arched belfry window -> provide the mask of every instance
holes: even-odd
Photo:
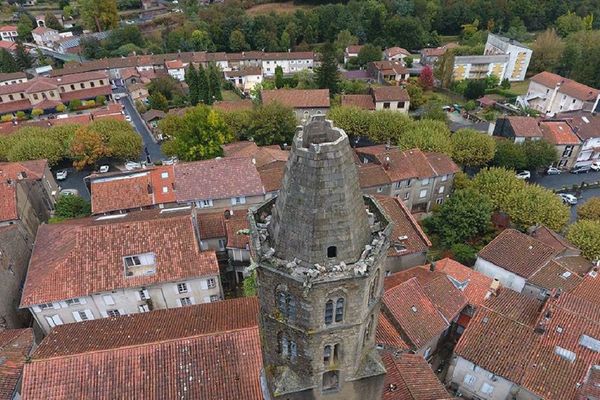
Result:
[[[369,304],[371,304],[376,298],[378,294],[378,290],[381,272],[381,270],[377,270],[376,276],[375,277],[371,283],[369,293]]]
[[[296,317],[296,302],[293,296],[289,293],[285,287],[278,287],[276,294],[276,298],[278,309],[282,317],[289,321],[294,321]]]
[[[325,304],[325,310],[324,321],[327,326],[334,322],[343,322],[344,316],[345,299],[342,297],[335,299],[328,299]]]
[[[295,341],[289,338],[283,332],[279,332],[277,336],[277,346],[278,352],[282,358],[295,362],[297,359],[297,345]]]

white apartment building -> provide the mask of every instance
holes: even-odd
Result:
[[[18,36],[17,27],[12,25],[6,25],[0,27],[0,40],[2,40],[14,42]]]
[[[195,215],[188,210],[148,210],[133,213],[89,218],[58,224],[43,225],[39,228],[22,296],[21,307],[30,310],[36,322],[46,334],[56,325],[151,311],[155,309],[165,309],[218,301],[223,298],[217,259],[214,250],[201,251]]]
[[[532,50],[515,40],[505,37],[489,33],[485,47],[484,55],[508,55],[505,71],[503,78],[507,78],[510,81],[521,81],[525,79],[525,75],[527,71],[532,54]]]
[[[293,74],[305,70],[312,70],[314,66],[314,52],[273,52],[271,53],[264,53],[262,59],[262,66],[263,76],[274,76],[276,67],[279,66],[282,68],[284,74]]]
[[[453,74],[453,80],[474,79],[483,79],[490,75],[494,75],[501,79],[505,78],[509,56],[501,54],[502,55],[491,55],[457,56],[455,57]]]

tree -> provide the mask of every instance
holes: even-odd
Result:
[[[106,54],[105,50],[98,39],[92,36],[85,36],[80,39],[81,53],[83,57],[90,59],[98,59],[103,58]]]
[[[336,52],[336,56],[339,62],[343,62],[343,54],[345,50],[348,46],[358,44],[358,38],[352,34],[348,29],[338,32],[334,45]]]
[[[44,111],[42,109],[34,108],[31,112],[32,117],[34,117],[36,118],[42,115],[43,115]]]
[[[157,91],[149,95],[148,99],[149,101],[149,105],[151,109],[161,110],[165,112],[167,112],[169,108],[169,104],[167,99],[166,98],[162,93]]]
[[[18,72],[19,68],[15,60],[12,55],[8,50],[4,49],[0,49],[0,72],[7,73]]]
[[[258,145],[265,145],[291,143],[296,129],[297,123],[293,110],[276,102],[271,104],[265,105],[255,108],[251,114],[249,132],[251,136]]]
[[[208,70],[208,82],[209,104],[211,104],[215,101],[219,101],[222,100],[221,85],[221,78],[222,74],[219,68],[216,64],[210,64]]]
[[[414,61],[413,57],[409,56],[408,56],[403,59],[405,60],[403,60],[407,68],[412,68],[413,66]]]
[[[425,152],[437,152],[452,155],[452,142],[450,136],[450,131],[446,124],[440,121],[428,120],[415,121],[411,124],[409,129],[398,138],[398,144],[402,149],[407,150],[414,148],[418,148]]]
[[[577,208],[577,215],[580,220],[593,220],[600,221],[600,197],[593,197]]]
[[[448,122],[448,116],[446,112],[443,108],[443,104],[441,100],[436,96],[432,96],[425,104],[423,108],[423,112],[421,118],[425,120],[431,120],[440,121],[445,123]]]
[[[453,77],[455,55],[453,50],[448,50],[439,58],[435,65],[434,76],[440,81],[441,87],[446,88],[450,87]]]
[[[209,91],[209,87],[208,78],[204,68],[201,63],[197,72],[198,86],[198,92],[199,100],[205,104],[212,104],[210,95]]]
[[[200,100],[200,91],[198,78],[198,74],[195,67],[191,62],[185,75],[185,81],[189,88],[189,96],[191,105],[193,106],[197,105]]]
[[[451,136],[453,150],[452,151],[452,157],[455,162],[463,166],[471,167],[484,165],[494,157],[496,143],[492,136],[470,129],[460,129]]]
[[[600,259],[600,221],[594,220],[581,220],[571,225],[568,230],[567,239],[578,248],[580,249],[585,257],[591,260],[596,260]]]
[[[68,107],[71,111],[75,111],[81,108],[82,107],[82,103],[81,100],[77,99],[76,99],[70,101]]]
[[[409,95],[410,101],[410,109],[413,110],[417,109],[424,104],[425,101],[423,95],[423,90],[421,86],[411,81],[410,80],[406,87],[406,89]]]
[[[73,195],[61,195],[58,199],[55,205],[55,217],[59,218],[60,220],[74,218],[82,218],[91,215],[91,206],[89,202],[79,196]]]
[[[244,278],[243,283],[242,281],[243,291],[244,297],[252,297],[256,296],[257,292],[256,275],[256,271],[252,271],[250,275]]]
[[[22,13],[18,21],[17,26],[17,31],[18,35],[21,40],[27,40],[31,37],[31,33],[33,29],[34,25],[30,17],[26,13]]]
[[[193,30],[191,37],[191,41],[194,51],[206,51],[210,52],[215,51],[216,48],[207,31],[199,30]]]
[[[54,165],[63,158],[63,152],[60,144],[50,138],[40,134],[34,134],[19,133],[12,135],[14,136],[13,143],[7,151],[6,156],[7,161],[13,162],[22,161],[42,159],[47,159],[50,165]]]
[[[424,66],[419,77],[419,83],[421,87],[425,90],[430,90],[433,88],[434,84],[433,70],[432,69],[429,65],[425,65],[427,66]]]
[[[503,167],[507,169],[516,170],[524,169],[527,164],[527,157],[524,151],[524,147],[509,140],[498,140],[496,144],[496,150],[492,164],[499,167]]]
[[[106,97],[103,95],[98,95],[97,97],[96,95],[95,101],[96,105],[102,106],[103,105],[106,103]]]
[[[14,58],[20,70],[23,70],[31,68],[33,64],[31,58],[22,42],[17,42],[15,49],[15,54]]]
[[[278,65],[275,69],[275,85],[278,90],[284,86],[284,80],[283,71],[282,67]]]
[[[249,49],[244,33],[237,29],[232,31],[229,37],[229,49],[233,52],[237,52],[244,51]]]
[[[537,36],[531,47],[532,51],[533,51],[530,66],[532,70],[537,72],[548,71],[555,71],[559,65],[563,53],[565,48],[565,44],[557,34],[555,28],[550,28]]]
[[[577,15],[576,13],[568,11],[567,13],[559,17],[556,21],[557,30],[559,34],[563,37],[565,37],[572,33],[584,30],[586,26],[582,18]]]
[[[561,74],[579,82],[594,87],[600,87],[600,30],[593,30],[591,31],[582,31],[571,34],[566,39],[566,43],[559,69]]]
[[[472,181],[473,187],[481,193],[489,197],[493,205],[496,210],[502,209],[504,205],[508,203],[508,198],[512,192],[520,190],[525,186],[525,182],[516,178],[514,172],[503,168],[492,167],[481,171],[476,175]]]
[[[114,50],[126,45],[136,48],[144,47],[145,43],[144,38],[140,30],[137,26],[133,25],[127,25],[120,28],[113,30],[110,34],[106,40],[105,47],[109,50]]]
[[[99,119],[88,125],[87,129],[96,133],[101,137],[102,141],[108,150],[107,153],[113,158],[122,160],[133,159],[137,158],[141,152],[143,144],[140,135],[134,130],[130,124],[125,121],[121,121],[112,119]]]
[[[471,100],[471,99],[475,100],[481,98],[485,93],[487,87],[487,83],[485,79],[481,79],[477,80],[468,80],[467,85],[465,89],[464,95],[467,100]]]
[[[365,44],[360,50],[358,54],[357,60],[356,60],[359,66],[364,67],[370,62],[376,61],[380,61],[382,58],[382,52],[380,48],[371,44]]]
[[[555,146],[544,140],[539,140],[533,141],[529,140],[522,144],[523,149],[526,159],[526,168],[532,171],[536,171],[549,166],[558,161],[558,154]]]
[[[170,156],[177,156],[180,160],[191,161],[213,158],[222,155],[222,146],[233,138],[230,131],[217,111],[211,109],[207,106],[203,105],[199,105],[187,111],[183,116],[169,115],[164,119],[159,122],[159,127],[164,134],[168,135],[171,139],[163,144],[163,151]]]
[[[56,17],[52,12],[48,11],[45,15],[44,19],[45,25],[47,28],[54,29],[59,31],[62,30],[62,26]]]
[[[119,21],[117,5],[116,0],[78,0],[78,7],[83,25],[89,30],[100,31],[116,28]]]
[[[426,223],[427,228],[438,235],[443,246],[448,247],[458,243],[463,243],[474,239],[483,235],[489,230],[491,223],[491,217],[493,209],[492,203],[487,196],[483,195],[472,189],[456,191],[433,215]]]
[[[183,96],[183,92],[179,81],[171,76],[167,75],[165,76],[161,76],[154,79],[151,82],[148,86],[149,93],[154,94],[155,92],[159,92],[169,101],[173,99],[178,96]]]
[[[77,170],[81,170],[87,166],[95,164],[99,159],[111,155],[108,148],[103,141],[101,135],[97,132],[86,127],[80,127],[76,132],[72,143],[71,144],[71,152],[74,160],[73,165]]]
[[[315,81],[320,89],[329,89],[331,95],[338,93],[339,78],[339,74],[333,46],[331,43],[326,43],[321,50],[321,65],[315,69]]]

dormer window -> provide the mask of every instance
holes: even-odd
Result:
[[[123,260],[125,268],[125,275],[129,277],[129,276],[133,276],[152,275],[156,272],[155,259],[155,253],[145,253],[143,254],[134,255],[123,257]]]

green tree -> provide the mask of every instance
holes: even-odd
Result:
[[[488,197],[472,189],[466,189],[454,193],[433,215],[426,223],[428,229],[438,235],[442,244],[447,248],[455,244],[470,241],[485,234],[490,229],[493,206]]]
[[[17,31],[18,35],[21,40],[29,40],[31,37],[31,33],[34,27],[34,24],[31,19],[26,13],[22,13],[18,21],[17,26]]]
[[[62,30],[62,26],[61,24],[56,17],[52,12],[48,11],[45,15],[44,19],[46,27],[52,29],[58,30],[58,31]]]
[[[559,17],[556,21],[557,31],[561,36],[565,37],[572,33],[579,31],[585,30],[586,26],[582,18],[575,13],[570,11],[565,14]]]
[[[205,51],[210,52],[215,51],[216,48],[215,45],[211,39],[209,33],[205,31],[201,30],[194,30],[191,35],[191,41],[194,51]]]
[[[102,31],[115,28],[117,27],[119,20],[116,0],[78,0],[78,7],[83,25],[86,29],[97,31]]]
[[[90,59],[98,59],[103,58],[106,54],[106,50],[102,46],[100,42],[97,38],[90,36],[84,36],[80,41],[81,53],[83,57]]]
[[[244,278],[244,279],[242,283],[243,289],[243,293],[244,297],[252,297],[256,296],[257,292],[256,273],[255,271],[252,271],[250,275]]]
[[[209,104],[212,104],[212,102],[222,100],[221,83],[221,78],[222,74],[219,68],[216,64],[210,64],[208,70],[207,77],[208,75],[208,82]]]
[[[48,137],[45,137],[40,134],[31,135],[24,133],[16,134],[11,146],[7,151],[6,156],[7,161],[13,162],[42,159],[47,159],[50,165],[54,165],[63,158],[63,152],[60,144]]]
[[[487,84],[486,80],[479,79],[481,80],[468,80],[467,85],[465,89],[464,95],[467,100],[474,100],[478,99],[484,95],[487,87]]]
[[[530,69],[537,72],[548,71],[555,71],[559,65],[565,48],[565,44],[556,32],[555,28],[550,28],[537,36],[531,47],[532,51],[533,51],[530,65]]]
[[[600,221],[594,220],[581,220],[571,225],[568,230],[567,235],[567,239],[573,244],[581,250],[584,256],[591,260],[596,260],[600,259]]]
[[[337,61],[342,62],[343,60],[343,56],[345,49],[349,46],[358,44],[358,38],[352,34],[349,30],[345,29],[345,30],[340,31],[337,35],[334,45],[336,53]]]
[[[498,140],[496,144],[496,149],[492,164],[496,166],[514,170],[524,169],[527,164],[527,156],[522,145],[513,142],[508,140]]]
[[[448,117],[446,112],[443,108],[443,104],[441,100],[436,96],[432,96],[424,105],[422,114],[421,118],[425,120],[431,120],[444,122],[444,123],[448,122]]]
[[[580,220],[593,220],[600,221],[600,197],[593,197],[577,208],[577,215]]]
[[[195,67],[191,62],[185,75],[185,82],[187,83],[189,90],[189,94],[190,102],[193,106],[197,105],[200,100],[200,91],[198,74]]]
[[[103,144],[106,146],[107,154],[116,159],[124,160],[137,158],[141,152],[143,146],[141,138],[128,122],[110,119],[99,119],[88,125],[87,129],[100,135]]]
[[[68,107],[71,111],[75,111],[81,108],[82,107],[82,103],[81,100],[77,99],[76,99],[70,101]]]
[[[160,92],[168,101],[172,100],[178,96],[183,96],[183,92],[179,81],[171,76],[167,75],[168,76],[161,76],[154,79],[151,82],[148,86],[149,93],[152,95],[156,92]]]
[[[200,63],[197,73],[198,81],[198,88],[199,100],[205,104],[212,104],[209,89],[208,77],[206,71]]]
[[[275,85],[278,90],[284,86],[284,79],[283,70],[281,66],[277,66],[275,69]]]
[[[166,98],[162,93],[157,91],[149,95],[148,99],[149,101],[149,105],[151,109],[161,110],[165,112],[167,112],[169,108],[169,104],[167,99]]]
[[[452,142],[452,157],[455,162],[463,166],[473,167],[474,166],[481,166],[489,162],[494,156],[496,143],[492,136],[470,129],[460,129],[451,136]]]
[[[378,61],[382,59],[382,52],[380,48],[371,44],[365,44],[360,50],[358,54],[357,61],[358,65],[362,67],[366,66],[369,62]]]
[[[504,168],[492,167],[481,171],[476,175],[472,181],[473,187],[481,193],[489,197],[493,205],[496,210],[501,209],[504,205],[508,203],[508,198],[512,192],[520,190],[525,186],[525,182],[516,178],[514,172]]]
[[[405,60],[403,60],[407,68],[412,68],[413,66],[414,61],[413,57],[409,56],[408,56],[403,59]]]
[[[98,95],[97,97],[96,95],[95,101],[96,105],[102,106],[103,105],[106,103],[106,97],[103,95]]]
[[[555,146],[544,140],[539,140],[535,141],[527,141],[521,145],[527,160],[525,167],[533,172],[548,167],[558,161],[558,154]]]
[[[600,30],[593,30],[591,31],[582,31],[571,34],[566,39],[566,43],[559,70],[563,75],[584,84],[594,87],[600,87]]]
[[[66,110],[66,106],[65,105],[61,103],[62,104],[58,104],[55,108],[55,110],[59,113],[61,113],[65,111]]]
[[[409,81],[406,87],[408,93],[410,98],[410,109],[413,110],[417,109],[424,104],[425,100],[423,96],[423,90],[420,85]]]
[[[87,127],[80,127],[76,132],[72,143],[71,144],[71,152],[73,159],[73,165],[77,170],[81,170],[87,166],[93,165],[100,159],[110,155],[110,151],[102,139],[102,136],[97,132]]]
[[[79,196],[73,195],[64,195],[59,197],[55,205],[55,216],[61,220],[65,219],[78,218],[82,218],[91,215],[91,206],[89,202]]]
[[[291,143],[294,135],[297,123],[293,110],[276,102],[271,104],[256,107],[251,114],[249,133],[258,145],[265,145]]]
[[[321,65],[315,69],[315,81],[318,87],[322,89],[329,89],[331,95],[338,93],[339,81],[340,80],[335,53],[332,43],[326,43],[321,50]]]
[[[15,53],[14,57],[17,64],[20,70],[23,70],[31,68],[33,64],[32,60],[22,42],[17,42],[15,49]]]
[[[10,73],[19,71],[19,68],[13,56],[8,50],[4,49],[0,49],[0,72],[5,73]]]
[[[43,115],[44,111],[43,110],[38,108],[33,108],[31,112],[31,116],[36,118],[42,115]]]
[[[237,29],[232,31],[229,37],[229,49],[233,52],[238,52],[248,50],[249,46],[246,40],[244,33]]]
[[[414,121],[408,129],[398,139],[398,144],[401,148],[406,150],[414,148],[418,148],[423,151],[428,152],[440,152],[448,155],[452,155],[452,143],[450,135],[450,131],[446,124],[440,121],[428,120]]]
[[[177,156],[180,160],[191,161],[213,158],[222,155],[222,145],[228,142],[233,138],[228,128],[219,113],[204,105],[199,105],[187,111],[183,116],[169,115],[159,123],[160,130],[171,138],[171,139],[163,144],[163,151],[170,156]]]

